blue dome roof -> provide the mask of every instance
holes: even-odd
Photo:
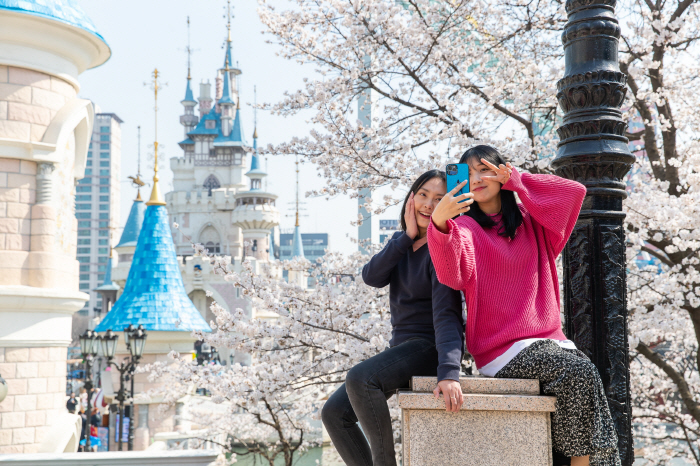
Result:
[[[94,24],[80,7],[75,0],[0,0],[0,10],[7,10],[20,12],[42,17],[62,22],[77,27],[95,35],[106,44],[104,37],[98,33]]]
[[[146,210],[145,217],[123,293],[115,303],[113,307],[95,329],[96,332],[103,332],[109,329],[120,332],[130,324],[139,325],[150,331],[170,331],[189,332],[198,330],[211,333],[211,329],[187,295],[183,283],[169,224],[167,211],[165,205],[149,205]]]
[[[116,247],[125,246],[136,246],[143,222],[146,209],[145,204],[140,200],[135,200],[132,206],[126,223],[119,242]]]

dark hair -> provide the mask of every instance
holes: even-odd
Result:
[[[499,229],[498,234],[504,237],[514,238],[518,227],[522,224],[523,220],[522,214],[517,204],[514,192],[509,190],[501,190],[499,194],[501,198],[501,202],[502,224]],[[496,166],[501,164],[505,165],[506,162],[502,156],[495,148],[485,145],[477,145],[467,150],[462,156],[459,163],[469,163],[469,161],[475,160],[480,163],[482,158]],[[478,203],[474,202],[469,210],[466,214],[474,219],[482,228],[487,229],[494,228],[496,224],[493,219],[481,210]]]
[[[404,217],[407,203],[411,193],[415,195],[422,186],[433,178],[438,178],[446,184],[446,176],[444,171],[434,169],[426,172],[419,176],[414,182],[407,194],[404,200],[400,215],[400,223],[402,231],[406,231],[407,228]]]

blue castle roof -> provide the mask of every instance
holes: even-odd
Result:
[[[200,120],[196,127],[187,135],[220,135],[220,115],[215,111],[216,107],[214,105],[208,113],[203,116]],[[214,128],[207,128],[206,122],[212,120],[216,123],[214,123]]]
[[[181,102],[191,102],[196,103],[196,102],[193,96],[193,92],[192,92],[190,83],[191,79],[188,77],[187,81],[186,90],[186,94],[184,100]]]
[[[230,75],[227,67],[223,75],[223,87],[222,96],[219,100],[219,104],[229,104],[233,105],[234,103],[230,95],[230,87],[229,85]]]
[[[133,203],[125,226],[119,242],[116,247],[125,246],[136,246],[137,241],[142,227],[146,207],[142,200],[138,199]]]
[[[245,141],[243,137],[240,113],[240,109],[237,108],[235,114],[232,130],[228,136],[224,136],[220,127],[220,118],[219,121],[219,125],[217,129],[219,135],[214,140],[213,144],[216,146],[245,146]]]
[[[186,294],[182,279],[169,225],[167,211],[165,205],[150,205],[146,210],[145,217],[124,291],[111,310],[94,330],[101,333],[109,329],[119,332],[130,324],[143,325],[146,330],[155,331],[171,331],[190,332],[194,330],[211,331],[209,326]]]
[[[5,10],[15,11],[54,20],[82,29],[96,36],[106,44],[107,43],[103,36],[97,32],[95,25],[81,8],[76,0],[0,0],[0,9]]]
[[[305,258],[303,249],[303,245],[300,231],[300,227],[297,225],[294,230],[292,246],[292,253],[291,258]]]
[[[119,291],[119,286],[113,282],[111,277],[112,263],[112,258],[110,255],[108,262],[104,280],[103,284],[93,291]]]

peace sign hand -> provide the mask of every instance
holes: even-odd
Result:
[[[459,195],[455,195],[469,182],[465,180],[444,196],[438,204],[431,217],[434,224],[439,230],[443,232],[447,231],[447,220],[451,219],[462,213],[468,212],[473,201],[474,194],[471,192]]]
[[[491,163],[482,158],[481,162],[487,166],[496,173],[496,176],[482,176],[481,179],[488,180],[497,181],[505,185],[509,180],[511,176],[513,167],[509,161],[506,165],[501,164],[497,167]]]

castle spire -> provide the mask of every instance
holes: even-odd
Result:
[[[190,19],[188,15],[187,20],[187,45],[186,49],[187,57],[187,77],[186,92],[185,97],[182,103],[189,103],[191,102],[196,104],[193,95],[191,88],[191,60],[192,50],[190,40]]]
[[[157,101],[158,95],[158,91],[161,87],[158,82],[159,74],[157,68],[155,68],[153,74],[152,88],[154,92],[154,100],[155,104],[154,108],[155,122],[154,156],[154,166],[153,187],[149,201],[145,204],[148,206],[155,205],[166,205],[160,193],[158,181],[159,181],[158,174],[158,142],[157,133],[158,125],[157,118],[158,106]]]

